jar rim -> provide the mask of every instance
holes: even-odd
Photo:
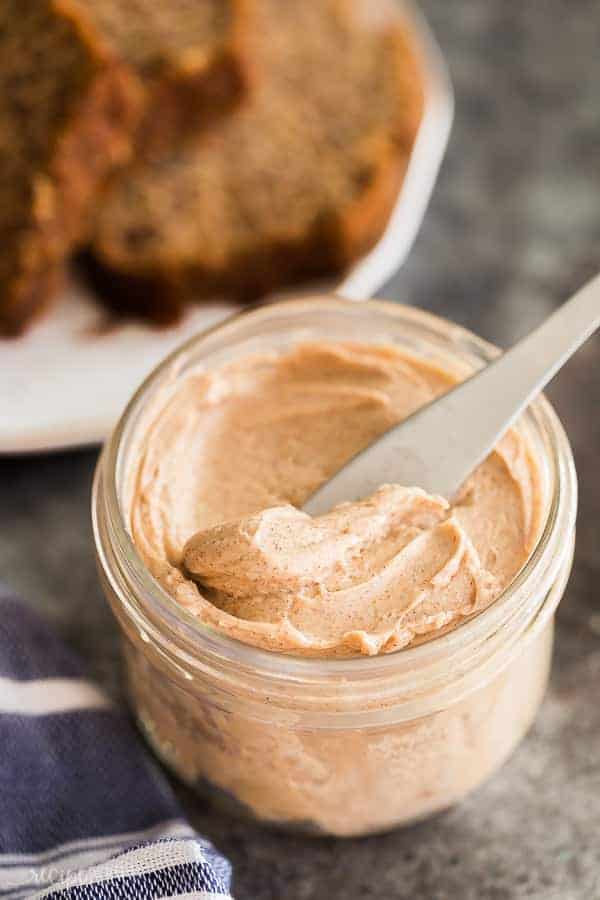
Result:
[[[151,575],[131,538],[121,504],[119,484],[127,441],[136,416],[140,414],[149,395],[175,371],[175,377],[196,347],[214,337],[231,335],[244,322],[322,312],[389,316],[446,344],[451,340],[458,358],[458,344],[483,364],[498,355],[498,348],[468,330],[431,313],[393,301],[371,300],[360,303],[334,296],[322,297],[308,296],[247,309],[198,334],[181,345],[150,373],[129,401],[98,463],[93,493],[92,514],[96,548],[105,573],[111,577],[98,521],[100,503],[108,520],[117,563],[136,600],[132,603],[111,579],[128,616],[155,641],[176,641],[182,661],[191,666],[203,655],[226,666],[233,664],[266,677],[302,683],[321,683],[329,678],[350,679],[355,682],[384,679],[403,670],[406,674],[455,656],[469,641],[482,642],[522,609],[534,576],[539,580],[542,571],[546,594],[558,577],[571,542],[559,538],[574,532],[577,497],[576,473],[568,438],[550,403],[542,396],[531,405],[526,414],[545,439],[551,473],[551,491],[544,520],[536,544],[524,566],[493,604],[447,631],[420,644],[403,648],[390,654],[338,658],[297,656],[254,647],[220,632],[194,618],[173,599]]]

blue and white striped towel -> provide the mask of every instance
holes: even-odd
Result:
[[[83,677],[83,667],[41,620],[13,596],[0,588],[0,898],[47,898],[51,900],[120,900],[124,898],[198,898],[202,900],[230,900],[230,864],[185,822],[163,775],[148,755],[125,713],[111,704],[103,693]]]

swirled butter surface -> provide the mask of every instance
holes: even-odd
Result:
[[[439,366],[390,346],[343,342],[301,343],[284,352],[249,355],[215,369],[195,370],[180,377],[168,394],[157,397],[136,444],[131,473],[128,508],[132,537],[148,568],[173,598],[201,621],[238,640],[275,651],[321,656],[385,653],[434,636],[492,603],[525,563],[540,525],[540,475],[528,442],[518,430],[511,430],[469,480],[452,506],[442,497],[428,495],[417,485],[384,485],[370,498],[342,505],[315,519],[299,510],[306,499],[349,458],[394,424],[453,385],[457,377]]]

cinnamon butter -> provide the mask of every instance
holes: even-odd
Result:
[[[177,601],[202,622],[248,644],[282,652],[326,656],[387,653],[432,636],[490,605],[519,571],[531,551],[539,525],[540,485],[535,461],[523,436],[513,429],[470,479],[452,506],[442,497],[428,495],[417,485],[384,485],[371,498],[345,504],[315,519],[299,510],[307,498],[352,456],[393,425],[452,386],[457,376],[392,347],[346,342],[301,343],[283,354],[255,353],[211,371],[189,372],[166,402],[159,397],[153,420],[140,441],[134,467],[129,516],[134,540],[151,572]]]

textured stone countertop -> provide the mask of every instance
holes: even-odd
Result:
[[[543,3],[496,0],[426,0],[423,4],[449,60],[457,95],[457,114],[450,147],[424,227],[409,260],[384,294],[447,315],[503,345],[523,334],[600,265],[600,11],[596,0],[547,0]],[[551,393],[573,442],[582,488],[575,569],[560,611],[551,688],[535,727],[504,769],[460,808],[415,828],[365,840],[315,841],[275,834],[219,816],[182,792],[194,821],[235,863],[237,900],[357,900],[361,898],[427,900],[599,900],[600,887],[600,339],[596,337],[559,377]],[[95,675],[118,691],[118,659],[115,629],[95,576],[87,501],[96,454],[95,450],[45,457],[0,461],[0,573],[53,621],[64,637],[90,660]]]

